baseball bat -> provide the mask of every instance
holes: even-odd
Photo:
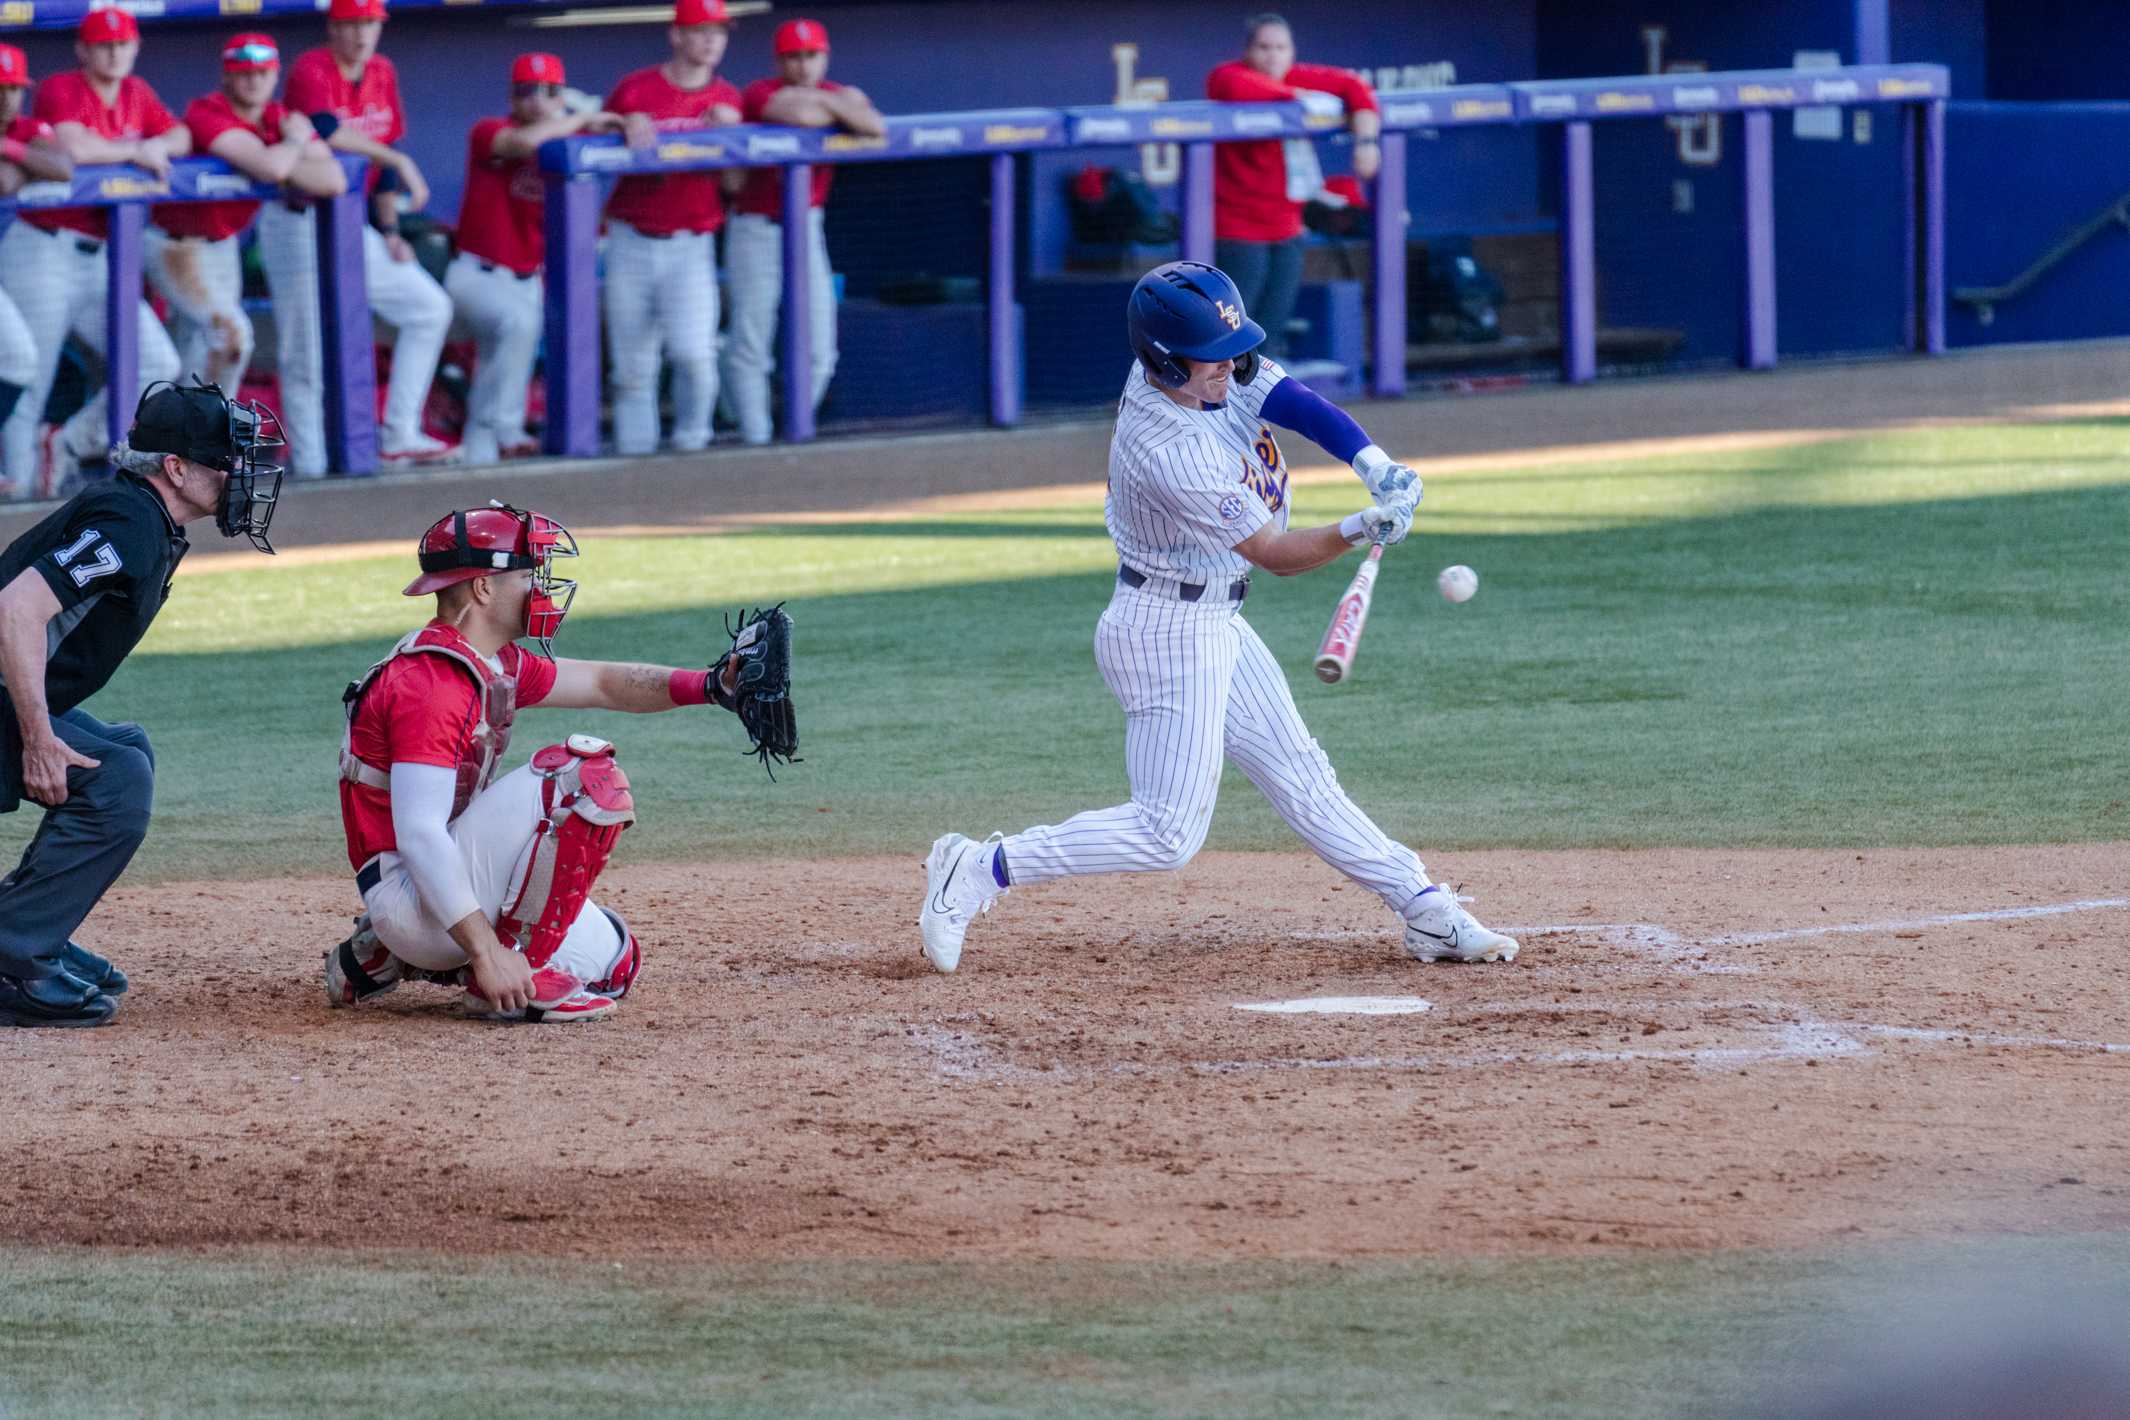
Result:
[[[1338,603],[1314,661],[1314,670],[1319,679],[1328,684],[1340,683],[1350,671],[1372,602],[1374,585],[1384,551],[1383,543],[1372,547]]]

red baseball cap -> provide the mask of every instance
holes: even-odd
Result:
[[[817,20],[802,18],[788,21],[779,26],[774,35],[774,53],[780,57],[791,53],[819,51],[824,52],[829,49],[828,35],[824,25]]]
[[[132,14],[116,7],[105,7],[88,10],[81,23],[78,37],[81,43],[93,45],[138,40],[140,36],[138,25]]]
[[[673,24],[679,27],[690,27],[708,24],[728,25],[731,21],[724,0],[676,0]]]
[[[245,33],[235,36],[226,43],[222,51],[222,68],[225,73],[256,72],[278,67],[280,58],[277,47],[271,37],[262,33]]]
[[[0,87],[27,86],[30,82],[25,53],[21,49],[10,44],[0,43]]]
[[[521,54],[513,62],[510,76],[512,84],[544,83],[561,84],[566,82],[563,62],[557,55],[541,52]]]
[[[329,22],[385,21],[387,17],[385,0],[330,0],[327,18]]]

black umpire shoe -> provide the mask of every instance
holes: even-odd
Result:
[[[118,1001],[63,971],[50,977],[27,980],[0,975],[0,1026],[29,1027],[95,1027],[108,1022],[117,1009]]]
[[[130,985],[125,974],[110,961],[68,940],[60,955],[61,968],[66,974],[94,987],[103,994],[114,997],[124,994]]]

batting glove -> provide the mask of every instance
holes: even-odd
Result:
[[[1386,496],[1412,490],[1412,500],[1417,503],[1421,495],[1421,481],[1413,469],[1392,460],[1379,446],[1371,444],[1357,453],[1352,462],[1355,471],[1375,499],[1381,504]]]
[[[1341,521],[1340,530],[1349,543],[1358,546],[1370,542],[1393,546],[1405,540],[1411,528],[1413,514],[1410,504],[1394,498],[1392,506],[1371,506]]]

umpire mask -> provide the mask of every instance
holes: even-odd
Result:
[[[216,509],[216,527],[226,537],[246,536],[259,551],[274,552],[267,535],[285,473],[281,465],[260,462],[260,452],[283,446],[279,425],[272,413],[255,402],[234,402],[214,384],[184,386],[159,380],[143,392],[127,444],[137,452],[175,454],[227,474]]]

